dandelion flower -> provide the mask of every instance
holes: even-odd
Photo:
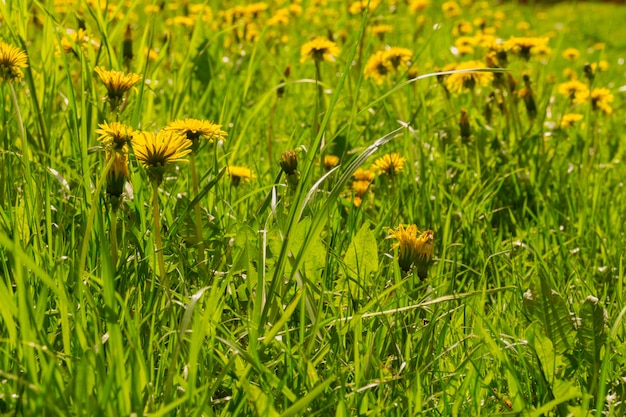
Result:
[[[392,154],[387,154],[380,158],[376,160],[372,166],[372,168],[378,171],[382,172],[390,177],[394,177],[399,172],[403,171],[406,158],[401,157],[399,153],[390,153]]]
[[[544,51],[550,38],[547,37],[512,37],[504,43],[504,49],[520,56],[526,60],[530,59],[531,54]]]
[[[466,89],[473,90],[478,85],[486,86],[490,84],[494,78],[493,73],[484,71],[485,72],[476,72],[464,71],[466,72],[451,73],[445,80],[446,85],[449,90],[455,92],[460,92]],[[484,63],[474,60],[473,61],[469,61],[458,64],[454,69],[457,70],[479,70],[487,68]]]
[[[130,126],[117,122],[113,122],[109,124],[105,122],[102,124],[98,124],[99,128],[95,132],[99,134],[98,140],[99,140],[108,148],[112,148],[117,151],[125,151],[126,146],[131,140],[133,134],[133,130]]]
[[[385,56],[384,51],[379,51],[369,58],[364,67],[364,78],[374,80],[378,84],[382,84],[383,80],[390,72],[389,68],[385,65],[384,56]]]
[[[341,51],[335,43],[323,37],[318,37],[302,45],[301,50],[301,62],[303,62],[309,57],[318,62],[325,60],[333,62],[335,58]]]
[[[184,157],[190,153],[192,142],[185,137],[173,131],[160,130],[157,134],[150,132],[138,132],[133,135],[132,140],[132,144],[137,160],[141,162],[148,171],[149,177],[158,183],[162,182],[164,169],[166,165],[176,162],[188,162]]]
[[[605,114],[609,115],[613,113],[613,109],[609,103],[613,102],[614,97],[608,88],[595,88],[590,93],[588,92],[579,95],[575,98],[575,102],[580,103],[585,103],[590,99],[593,111],[601,110]]]
[[[580,54],[580,53],[577,49],[573,48],[566,48],[562,53],[562,57],[568,60],[573,61],[574,61],[579,58]]]
[[[399,225],[397,229],[390,231],[390,235],[386,238],[393,238],[398,241],[392,245],[392,249],[397,247],[399,252],[398,255],[398,264],[404,271],[408,271],[414,263],[418,269],[418,276],[423,279],[427,277],[427,270],[434,251],[434,234],[432,230],[427,230],[416,236],[420,233],[415,223],[407,226]]]
[[[573,126],[575,123],[583,119],[583,114],[573,113],[568,113],[562,116],[560,127],[561,125],[561,128],[565,128]]]
[[[454,1],[447,1],[442,4],[442,10],[446,18],[450,18],[458,16],[462,14],[462,11],[459,5]]]
[[[356,182],[357,181],[368,181],[370,182],[374,180],[375,176],[375,171],[373,170],[367,170],[360,168],[358,168],[352,175]]]
[[[586,84],[576,79],[574,79],[569,81],[562,83],[557,86],[557,90],[559,94],[566,96],[573,100],[578,97],[584,97],[588,95],[588,88]]]
[[[389,33],[393,31],[393,26],[391,25],[385,24],[381,24],[372,27],[372,33],[380,38],[381,38],[385,35],[383,34]]]
[[[132,73],[126,74],[120,71],[108,70],[101,67],[95,67],[94,70],[98,75],[105,86],[108,93],[107,98],[110,102],[112,110],[116,108],[124,101],[124,95],[136,84],[142,79],[142,76],[137,74]]]
[[[380,5],[380,0],[358,0],[353,2],[349,6],[349,13],[354,15],[363,13],[364,11],[368,9],[368,4],[370,12],[376,9]]]
[[[250,182],[250,180],[256,178],[256,175],[252,173],[250,169],[246,167],[240,166],[228,166],[226,171],[227,175],[231,178],[232,185],[238,186],[242,181],[245,183]]]
[[[24,75],[21,69],[28,67],[28,57],[25,52],[18,48],[0,41],[0,81],[14,82],[22,79]]]
[[[324,166],[326,170],[329,170],[333,168],[338,165],[340,160],[338,156],[334,155],[325,155],[324,158]]]
[[[371,183],[370,181],[361,180],[359,181],[354,181],[352,184],[352,191],[353,191],[355,195],[362,198],[370,187]]]
[[[114,157],[114,160],[107,174],[107,181],[106,192],[112,200],[120,198],[123,194],[125,181],[129,178],[127,155],[125,153],[111,152],[107,152],[107,161]],[[114,202],[114,206],[119,206],[119,201],[115,200]]]
[[[384,51],[383,58],[383,63],[388,67],[394,70],[398,71],[401,66],[406,67],[410,65],[413,55],[412,51],[406,48],[398,47],[392,47]]]
[[[422,12],[430,3],[429,0],[409,0],[409,10],[414,14]]]
[[[214,140],[223,141],[227,135],[226,131],[221,130],[221,125],[220,125],[207,121],[189,118],[182,120],[176,120],[169,123],[163,130],[174,131],[184,136],[188,139],[194,142],[201,137],[205,137],[211,144]]]

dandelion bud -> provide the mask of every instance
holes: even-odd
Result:
[[[468,140],[470,138],[471,134],[470,124],[469,120],[468,113],[465,109],[462,109],[459,121],[460,134],[462,139],[464,142]]]
[[[132,33],[131,26],[132,25],[128,24],[125,31],[124,35],[123,48],[123,56],[124,62],[129,63],[134,57],[133,53],[132,44],[133,39],[132,38]]]
[[[432,230],[425,230],[417,239],[415,251],[417,255],[414,261],[417,268],[418,275],[420,279],[427,279],[428,270],[434,250],[434,234]]]
[[[594,71],[592,67],[589,63],[586,63],[583,68],[585,77],[588,79],[589,83],[592,83],[595,77]]]
[[[294,175],[297,171],[298,162],[298,158],[297,153],[293,150],[291,150],[286,152],[282,153],[281,157],[280,162],[281,169],[285,172],[286,175]]]
[[[110,158],[114,158],[113,164],[107,174],[106,194],[108,195],[111,205],[114,210],[118,209],[121,202],[124,189],[125,181],[129,178],[129,174],[126,153],[110,152],[107,155],[107,162]]]
[[[532,88],[526,87],[519,91],[519,96],[523,99],[527,112],[529,119],[534,120],[537,115],[537,109]]]

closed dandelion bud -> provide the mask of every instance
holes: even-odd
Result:
[[[133,39],[132,38],[132,33],[131,26],[129,23],[126,27],[123,44],[123,58],[126,63],[131,62],[134,56],[133,54],[132,43]]]
[[[519,91],[519,94],[523,100],[526,108],[529,119],[535,119],[537,115],[537,109],[532,89],[529,86]]]
[[[588,63],[586,63],[583,68],[585,77],[588,79],[589,83],[592,83],[595,77],[595,75],[592,66]]]
[[[517,87],[517,83],[514,78],[509,72],[507,75],[507,77],[509,88],[509,89],[511,92],[515,92]]]
[[[114,158],[113,164],[107,174],[107,178],[106,193],[109,197],[112,208],[115,210],[119,207],[124,189],[125,181],[129,178],[129,174],[126,154],[118,152],[109,152],[107,155],[107,163],[112,158]]]
[[[467,111],[464,109],[462,109],[459,121],[460,134],[463,141],[467,141],[470,137],[471,136],[471,132],[469,118]]]
[[[297,173],[298,162],[298,158],[297,153],[293,150],[284,152],[281,156],[280,163],[281,168],[285,173],[287,175],[293,175]]]
[[[502,49],[496,52],[496,58],[498,62],[501,67],[506,67],[508,64],[508,59],[507,52],[504,50]]]
[[[415,250],[416,254],[414,261],[417,268],[418,276],[421,279],[427,279],[428,270],[434,251],[434,234],[432,230],[425,230],[417,239]]]

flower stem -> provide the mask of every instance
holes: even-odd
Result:
[[[155,249],[157,256],[159,271],[159,275],[161,279],[161,283],[165,288],[169,299],[171,299],[169,283],[167,277],[163,253],[163,248],[161,234],[161,230],[160,213],[158,197],[158,183],[153,180],[153,210],[155,241]]]
[[[111,230],[110,234],[111,246],[113,265],[117,267],[118,256],[117,233],[117,210],[112,210],[111,215]]]
[[[205,258],[204,237],[203,236],[202,222],[201,211],[200,206],[198,201],[194,206],[195,215],[195,219],[196,237],[198,240],[198,251],[199,257],[198,261],[200,264],[204,264]],[[195,154],[193,153],[189,155],[190,161],[190,166],[192,179],[193,193],[194,200],[199,194],[198,178],[195,160]]]

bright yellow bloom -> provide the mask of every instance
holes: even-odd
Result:
[[[381,36],[387,33],[389,33],[393,31],[393,25],[381,24],[372,27],[372,32],[374,35]]]
[[[366,170],[361,168],[359,168],[352,174],[353,178],[357,181],[368,181],[370,182],[374,180],[375,176],[375,171],[370,169]]]
[[[310,57],[317,62],[320,62],[324,60],[330,61],[334,61],[335,57],[340,53],[340,50],[335,43],[323,37],[318,37],[302,45],[301,50],[301,62],[303,62]]]
[[[409,8],[410,12],[415,14],[423,11],[430,4],[429,0],[409,0]]]
[[[466,89],[473,90],[478,85],[486,86],[490,84],[494,78],[492,72],[476,72],[466,71],[464,72],[453,73],[447,76],[445,83],[448,89],[453,92],[460,92]],[[475,70],[488,69],[483,62],[474,60],[461,63],[455,66],[454,70]]]
[[[188,162],[184,157],[191,152],[192,142],[185,137],[173,131],[162,130],[157,133],[140,131],[134,134],[132,138],[132,146],[137,160],[141,162],[148,171],[150,178],[158,183],[162,182],[164,170],[166,165],[176,162]]]
[[[363,13],[367,9],[369,3],[369,12],[373,11],[380,5],[380,0],[358,0],[353,2],[349,6],[349,13],[354,15]]]
[[[455,23],[454,27],[452,32],[453,36],[461,36],[466,35],[472,32],[473,30],[473,26],[470,22],[463,20],[462,20]]]
[[[130,126],[117,122],[113,122],[109,124],[105,122],[102,124],[98,124],[99,128],[95,132],[99,134],[98,140],[100,140],[107,148],[111,148],[116,151],[126,151],[126,145],[130,143],[133,134],[133,130]]]
[[[573,113],[564,114],[561,120],[561,128],[565,128],[573,126],[575,123],[583,119],[583,114]]]
[[[232,184],[236,186],[240,184],[242,181],[246,183],[252,179],[256,178],[256,175],[252,173],[250,169],[246,167],[240,166],[228,166],[226,171],[227,175],[231,178]]]
[[[593,111],[601,110],[605,114],[609,115],[613,113],[613,109],[609,103],[614,102],[614,97],[608,88],[595,88],[589,94],[588,90],[586,93],[577,95],[574,102],[581,103],[587,103],[590,99]]]
[[[573,100],[578,97],[584,97],[588,95],[589,90],[586,84],[576,79],[572,79],[572,80],[562,83],[557,86],[557,90],[559,94],[566,96]]]
[[[454,1],[447,1],[442,4],[442,10],[446,18],[450,18],[458,16],[463,13],[459,5]]]
[[[391,177],[395,176],[398,173],[403,171],[406,158],[401,157],[399,153],[390,153],[392,154],[387,154],[380,158],[375,161],[372,165],[372,169],[382,172]]]
[[[383,58],[383,64],[392,69],[398,71],[400,67],[408,67],[411,62],[413,54],[412,51],[406,48],[396,47],[392,47],[384,51]]]
[[[427,277],[427,270],[434,251],[434,234],[432,230],[426,230],[418,236],[419,230],[415,224],[410,224],[406,228],[400,224],[396,230],[390,230],[390,235],[386,238],[392,238],[397,239],[396,243],[392,245],[392,249],[397,247],[399,251],[398,258],[399,265],[404,271],[408,271],[414,263],[418,268],[418,276],[423,279]]]
[[[107,98],[110,102],[112,108],[117,108],[124,100],[124,95],[136,84],[142,79],[142,76],[137,74],[132,73],[126,74],[120,71],[108,70],[101,67],[95,67],[94,71],[98,74],[106,88],[108,93]]]
[[[548,37],[512,37],[504,43],[504,49],[520,56],[526,60],[530,59],[531,54],[545,53],[549,39]]]
[[[384,59],[384,51],[379,51],[369,58],[364,67],[364,79],[372,79],[378,84],[382,84],[385,77],[389,74],[390,70],[385,64]]]
[[[332,155],[325,155],[324,158],[324,165],[325,169],[329,170],[337,166],[340,160],[338,156]]]
[[[221,125],[220,125],[207,121],[189,118],[182,120],[176,120],[169,123],[164,129],[177,132],[193,142],[202,136],[206,138],[211,143],[215,140],[224,141],[227,134],[225,131],[221,130]]]
[[[352,191],[353,191],[355,195],[362,198],[370,187],[371,183],[370,181],[354,181],[352,184]]]
[[[579,58],[580,54],[580,53],[577,49],[573,48],[566,48],[562,53],[562,57],[568,60],[573,61],[574,61]]]
[[[18,48],[0,41],[0,81],[5,81],[10,82],[17,81],[23,78],[24,75],[21,69],[28,67],[28,57],[25,52]]]

